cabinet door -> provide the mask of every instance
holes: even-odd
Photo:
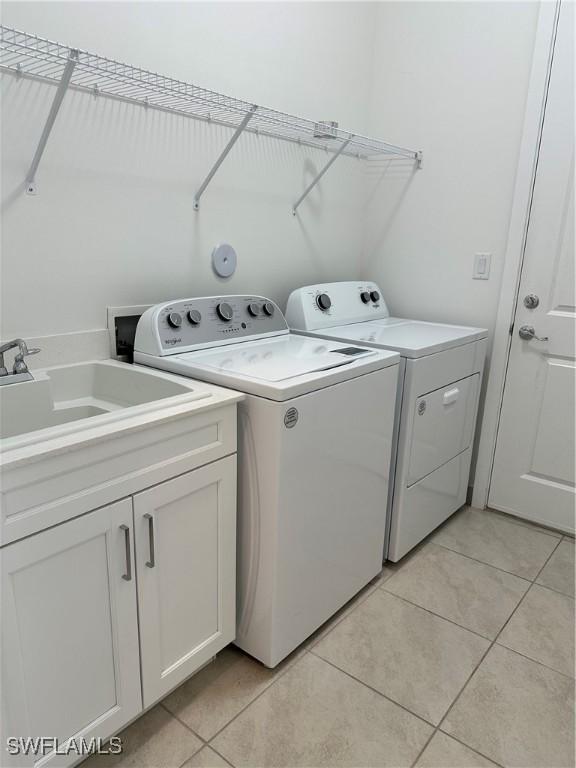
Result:
[[[235,637],[236,521],[236,456],[223,459],[152,488],[134,497],[134,506],[144,707],[148,707],[185,679]]]
[[[2,753],[0,764],[68,766],[79,759],[75,753],[65,756],[53,753],[44,760],[40,756],[10,757],[4,751],[7,737],[57,737],[61,746],[70,738],[108,737],[137,715],[141,708],[138,637],[131,500],[123,500],[8,546],[0,551],[2,584]]]

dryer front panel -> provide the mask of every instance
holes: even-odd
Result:
[[[413,428],[409,466],[406,481],[408,487],[448,462],[470,446],[473,438],[480,375],[476,374],[416,398],[412,404],[413,412]]]

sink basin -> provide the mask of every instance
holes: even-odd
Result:
[[[36,373],[33,381],[11,384],[0,387],[0,436],[2,450],[48,439],[54,436],[124,418],[178,402],[212,397],[210,393],[191,380],[179,380],[169,375],[110,360],[69,365],[45,369]]]

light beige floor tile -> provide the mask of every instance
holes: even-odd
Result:
[[[297,657],[298,651],[272,670],[267,668],[235,648],[229,647],[221,652],[216,659],[174,691],[162,702],[164,706],[204,739],[209,740],[245,707],[274,681]]]
[[[520,606],[496,642],[567,675],[574,675],[575,649],[575,599],[541,586],[533,585]]]
[[[442,729],[452,734],[472,748],[501,764],[510,768],[572,768],[574,764],[574,686],[573,680],[496,644],[480,666],[442,725]]]
[[[433,536],[433,541],[454,551],[527,579],[534,579],[558,543],[558,538],[510,522],[488,511],[467,508],[456,515]]]
[[[157,705],[119,734],[123,742],[123,752],[119,755],[94,755],[82,764],[83,768],[104,768],[110,766],[117,768],[178,768],[202,747],[202,742],[183,725],[161,707]]]
[[[399,573],[385,582],[382,588],[421,606],[460,625],[479,633],[493,640],[530,586],[529,582],[434,544],[430,543]]]
[[[378,768],[410,766],[432,732],[430,726],[315,656],[308,653],[213,740],[215,748],[236,766],[254,768],[254,766],[302,768],[374,766]]]
[[[430,743],[416,763],[414,768],[496,768],[495,764],[439,730],[433,737]]]
[[[563,593],[574,597],[575,593],[575,549],[574,542],[564,538],[540,574],[537,579],[537,583],[542,584]]]
[[[205,746],[181,767],[184,768],[230,768],[230,764],[212,749],[208,746]]]
[[[489,646],[489,641],[379,589],[313,648],[313,652],[432,723],[438,723]]]

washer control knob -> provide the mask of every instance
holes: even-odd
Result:
[[[265,302],[262,307],[263,311],[266,315],[270,317],[274,315],[275,308],[273,303],[271,302]]]
[[[170,326],[175,329],[179,328],[182,324],[182,316],[177,312],[170,312],[167,317],[167,321]]]
[[[380,295],[378,291],[374,291],[374,290],[370,292],[370,297],[373,302],[378,302],[380,299]]]
[[[252,317],[256,317],[260,315],[260,313],[261,309],[259,304],[255,303],[249,303],[247,307],[247,311]]]
[[[366,304],[370,301],[370,294],[368,291],[364,291],[360,293],[360,297],[363,303]]]
[[[233,317],[233,309],[229,303],[223,302],[217,305],[216,309],[218,316],[222,321],[226,322],[230,322]]]
[[[192,325],[196,325],[200,324],[201,320],[201,314],[198,310],[192,309],[187,312],[187,319]]]
[[[316,299],[317,306],[323,311],[327,311],[331,306],[331,300],[327,293],[323,293],[318,295]]]

